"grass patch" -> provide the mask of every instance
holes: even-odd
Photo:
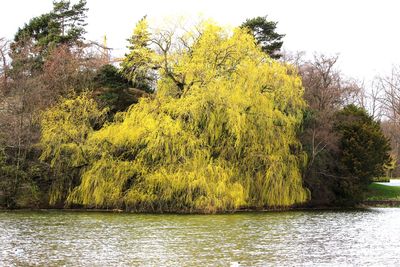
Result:
[[[366,196],[366,200],[377,201],[391,200],[392,201],[400,201],[400,186],[390,186],[374,183],[372,183],[369,187],[369,189]]]

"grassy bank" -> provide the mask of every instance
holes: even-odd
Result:
[[[391,186],[374,183],[373,183],[369,186],[369,190],[367,194],[366,200],[373,201],[380,201],[385,200],[396,201],[400,201],[400,186]]]
[[[384,185],[376,183],[372,183],[369,187],[364,203],[369,206],[373,206],[394,207],[399,207],[400,205],[400,186],[392,186]]]

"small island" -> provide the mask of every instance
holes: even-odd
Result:
[[[388,75],[380,74],[363,80],[345,75],[341,56],[315,52],[311,54],[287,50],[284,45],[289,36],[296,36],[266,15],[242,17],[241,22],[228,26],[212,18],[161,19],[147,12],[154,3],[118,2],[107,4],[110,11],[121,5],[130,10],[143,10],[142,16],[132,16],[133,24],[112,26],[116,29],[127,29],[126,42],[115,43],[116,33],[93,39],[89,31],[102,26],[87,20],[97,12],[94,1],[78,0],[54,0],[48,11],[24,20],[11,37],[0,31],[0,220],[0,266],[282,266],[399,265],[400,233],[400,180],[396,180],[400,175],[400,68],[393,67]],[[260,12],[269,12],[269,2],[260,3]],[[357,64],[372,64],[367,54]],[[108,14],[102,18],[111,24],[118,23]],[[326,23],[310,16],[313,25]],[[356,39],[355,35],[342,42],[346,45]],[[289,15],[280,20],[293,20]],[[228,9],[218,15],[223,18]],[[239,9],[244,7],[232,2]]]

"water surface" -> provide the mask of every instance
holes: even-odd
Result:
[[[226,266],[239,262],[241,266],[292,266],[351,265],[358,266],[375,265],[400,266],[400,208],[374,208],[367,210],[339,211],[313,211],[246,213],[223,215],[168,215],[122,214],[94,212],[66,212],[54,211],[32,212],[0,212],[0,266]]]

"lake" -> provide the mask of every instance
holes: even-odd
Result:
[[[24,211],[0,212],[0,266],[228,266],[232,265],[247,266],[261,266],[348,265],[360,266],[373,265],[400,266],[400,208],[373,208],[363,210],[339,211],[303,211],[242,213],[223,215],[161,215],[91,212],[45,211],[29,212]]]

